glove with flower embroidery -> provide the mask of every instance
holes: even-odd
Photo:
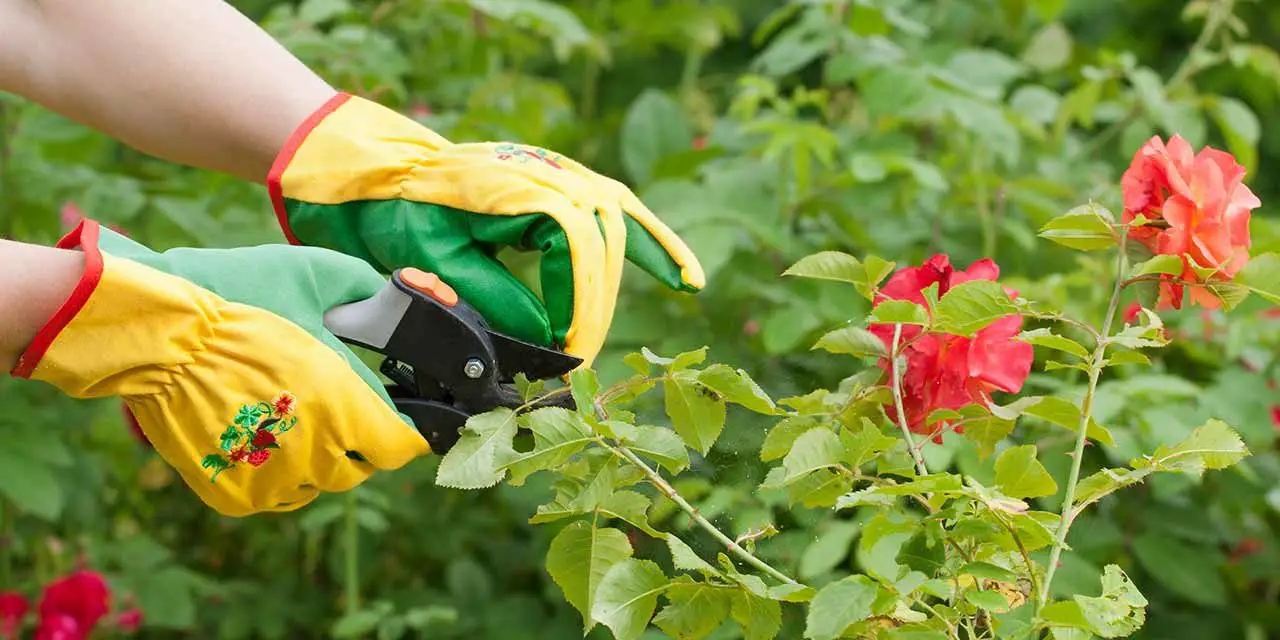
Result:
[[[375,374],[323,326],[323,314],[330,308],[373,296],[387,281],[361,260],[323,249],[277,245],[231,249],[175,249],[159,254],[86,219],[57,246],[84,252],[85,271],[77,287],[20,358],[11,374],[50,383],[74,398],[121,396],[151,444],[205,503],[224,515],[243,516],[259,512],[294,510],[312,501],[321,491],[342,492],[357,486],[378,469],[395,469],[430,451],[424,439],[395,408]]]
[[[575,161],[543,149],[507,143],[453,143],[407,117],[362,98],[339,93],[303,123],[280,152],[266,181],[280,222],[290,242],[336,249],[388,271],[410,266],[434,272],[480,312],[497,331],[541,345],[559,347],[590,365],[602,346],[611,323],[625,260],[630,260],[672,289],[693,292],[704,286],[704,273],[692,251],[623,184],[593,172]],[[494,257],[504,247],[541,252],[541,300]]]

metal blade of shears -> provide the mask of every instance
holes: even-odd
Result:
[[[522,373],[531,380],[549,379],[567,374],[583,363],[582,359],[560,351],[546,348],[486,329],[485,332],[494,350],[502,379],[509,381],[517,374]]]

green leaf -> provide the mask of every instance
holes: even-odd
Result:
[[[844,450],[843,460],[855,469],[875,459],[879,454],[892,448],[897,444],[898,438],[886,435],[868,419],[864,417],[860,421],[860,428],[855,430],[848,427],[842,428],[839,438]]]
[[[783,460],[783,466],[786,474],[783,482],[789,484],[819,470],[837,467],[843,458],[844,450],[838,436],[827,428],[810,430],[798,437],[790,451]]]
[[[1161,446],[1145,461],[1135,461],[1134,466],[1138,468],[1150,464],[1163,471],[1179,471],[1198,477],[1206,470],[1220,470],[1234,465],[1250,453],[1238,434],[1220,420],[1212,419],[1196,429],[1183,441],[1176,446]]]
[[[0,447],[0,494],[7,498],[21,511],[29,513],[49,522],[55,522],[61,514],[65,500],[64,493],[55,468],[31,456],[18,455],[13,449]],[[10,425],[0,425],[0,428],[9,429]]]
[[[873,310],[867,319],[867,323],[929,325],[929,316],[924,307],[911,301],[890,299],[880,302]]]
[[[648,560],[630,558],[613,565],[602,578],[591,607],[592,618],[609,628],[617,640],[635,640],[643,633],[657,606],[658,598],[670,583],[658,565]]]
[[[1056,494],[1058,486],[1046,469],[1037,459],[1037,447],[1033,445],[1022,445],[1005,450],[997,458],[995,465],[996,484],[1003,493],[1013,498],[1030,498],[1048,496]]]
[[[577,407],[578,412],[593,419],[596,418],[595,400],[600,391],[600,385],[596,373],[590,369],[578,369],[570,373],[571,393]]]
[[[998,443],[1011,434],[1015,426],[1015,421],[993,416],[966,421],[963,435],[975,445],[981,458],[985,459],[993,454]]]
[[[1135,277],[1148,275],[1163,274],[1178,276],[1182,274],[1185,266],[1182,256],[1164,254],[1155,256],[1134,266],[1129,277]]]
[[[1021,333],[1017,338],[1034,345],[1045,347],[1086,359],[1090,357],[1089,351],[1077,342],[1054,333],[1048,327]]]
[[[970,336],[1000,319],[1018,313],[1017,309],[1002,286],[994,281],[982,280],[973,280],[952,287],[937,303],[937,314],[938,328],[943,331],[957,335]]]
[[[964,593],[965,599],[976,606],[988,611],[999,612],[1008,609],[1009,605],[1008,599],[1002,594],[996,591],[986,590],[970,590]]]
[[[1077,509],[1082,509],[1089,504],[1097,501],[1119,489],[1141,482],[1155,469],[1134,470],[1119,468],[1104,468],[1081,480],[1077,488]]]
[[[733,368],[723,364],[714,364],[701,371],[698,375],[698,382],[722,395],[728,401],[742,406],[754,412],[769,415],[778,412],[775,403],[744,370]]]
[[[652,504],[649,498],[637,492],[628,490],[622,490],[614,493],[601,503],[599,510],[605,515],[625,521],[655,538],[665,539],[666,535],[652,528],[649,522],[647,514]]]
[[[822,336],[811,349],[823,349],[831,353],[851,355],[860,358],[880,358],[886,356],[886,350],[883,342],[874,334],[860,327],[850,325],[832,331]]]
[[[734,593],[731,605],[731,616],[742,628],[744,640],[773,640],[781,630],[782,620],[781,606],[777,601],[761,597],[744,589]]]
[[[1128,637],[1140,629],[1145,621],[1145,609],[1147,601],[1129,579],[1127,575],[1116,565],[1106,565],[1102,579],[1102,595],[1098,597],[1074,596],[1074,600],[1090,631],[1104,638]]]
[[[987,562],[976,561],[968,563],[961,568],[958,573],[962,575],[969,575],[976,578],[987,579],[1010,583],[1016,583],[1017,576],[1014,572],[1004,568]]]
[[[928,526],[915,534],[901,547],[895,559],[897,563],[901,564],[930,578],[936,576],[946,562],[946,554],[940,537],[930,533]]]
[[[663,381],[666,411],[676,432],[688,446],[704,455],[708,453],[723,429],[726,419],[726,409],[724,401],[713,391],[701,385],[695,378],[684,376],[676,376]]]
[[[687,449],[683,440],[672,430],[664,427],[643,425],[637,426],[609,421],[605,423],[620,437],[622,443],[634,452],[654,461],[672,473],[679,473],[689,466],[690,462]]]
[[[710,576],[719,576],[720,572],[711,565],[699,557],[685,542],[675,535],[669,533],[664,536],[673,559],[673,566],[677,569],[687,571],[698,571]]]
[[[298,19],[309,25],[318,25],[351,11],[353,7],[345,0],[307,0],[299,6],[297,15]]]
[[[1233,279],[1234,283],[1245,287],[1274,304],[1280,304],[1280,255],[1273,253],[1265,253],[1251,258],[1242,270]]]
[[[685,580],[673,581],[665,594],[670,603],[661,610],[653,621],[654,625],[671,636],[683,640],[701,640],[716,630],[728,616],[734,589],[694,582]]]
[[[872,606],[878,595],[877,585],[868,576],[856,575],[828,584],[818,591],[809,608],[804,635],[807,640],[834,640],[841,637],[846,629],[853,624],[872,616]]]
[[[804,416],[791,416],[780,421],[766,432],[765,439],[761,447],[760,457],[761,461],[767,462],[783,458],[791,449],[796,439],[805,432],[820,427],[826,427],[824,423],[815,418]]]
[[[493,486],[502,480],[506,472],[502,467],[515,453],[512,442],[517,430],[517,417],[515,412],[506,408],[499,408],[486,413],[475,415],[468,419],[459,440],[442,459],[437,471],[436,484],[443,487],[458,489],[480,489]]]
[[[663,158],[689,149],[693,140],[692,128],[679,103],[659,90],[646,88],[629,107],[623,120],[620,133],[622,163],[628,174],[638,183],[644,185],[652,180],[654,167]]]
[[[561,530],[551,542],[546,561],[547,571],[562,591],[566,600],[581,613],[584,623],[584,631],[588,631],[595,626],[597,619],[592,617],[596,606],[598,590],[606,573],[615,566],[631,557],[632,550],[625,533],[614,528],[597,528],[584,521],[574,521]]]
[[[705,346],[698,349],[685,352],[678,354],[672,359],[668,365],[668,370],[672,372],[683,371],[705,362],[708,350],[708,347]]]
[[[1104,208],[1095,204],[1087,204],[1072,209],[1066,213],[1049,221],[1040,229],[1039,236],[1070,248],[1085,251],[1092,251],[1109,249],[1117,243],[1118,239],[1112,227],[1113,216]]]
[[[509,481],[514,486],[522,485],[528,476],[538,471],[552,469],[563,463],[595,440],[594,435],[579,413],[557,407],[544,407],[525,414],[520,420],[533,434],[535,443],[532,452],[512,452],[508,461],[501,466],[511,473]]]
[[[1021,410],[1023,414],[1041,419],[1052,424],[1062,427],[1074,432],[1078,429],[1082,416],[1078,407],[1072,403],[1054,396],[1044,396],[1037,402],[1031,403]],[[1090,418],[1089,423],[1086,428],[1087,437],[1102,444],[1115,445],[1114,437],[1109,431]]]
[[[1071,60],[1073,40],[1070,31],[1058,22],[1050,22],[1033,36],[1022,55],[1022,61],[1042,72],[1052,71],[1060,68]]]
[[[806,547],[800,559],[799,568],[799,579],[809,580],[820,576],[834,569],[850,555],[852,544],[861,527],[857,523],[848,521],[834,521]]]
[[[783,272],[782,276],[787,276],[839,281],[854,284],[860,284],[866,281],[866,271],[861,262],[855,257],[846,253],[835,251],[824,251],[804,257]]]

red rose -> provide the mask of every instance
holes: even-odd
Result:
[[[109,609],[110,591],[103,577],[94,571],[80,570],[50,584],[45,589],[38,607],[42,626],[49,620],[56,616],[69,616],[80,631],[87,635],[107,613]],[[59,624],[56,629],[63,629],[64,625]]]
[[[89,637],[87,631],[83,630],[71,615],[56,613],[51,615],[42,617],[36,631],[35,640],[85,640]]]
[[[259,449],[248,454],[248,463],[256,467],[260,466],[267,461],[271,453],[271,449]]]
[[[252,443],[253,447],[264,448],[276,443],[276,437],[272,432],[266,429],[258,429],[252,439]]]
[[[1208,147],[1195,154],[1189,143],[1175,134],[1166,146],[1158,136],[1153,137],[1137,151],[1122,178],[1124,208],[1122,221],[1130,223],[1140,214],[1159,223],[1131,229],[1130,235],[1155,253],[1176,256],[1190,255],[1199,266],[1217,270],[1214,280],[1230,280],[1249,260],[1251,210],[1262,203],[1243,181],[1246,171],[1229,153]],[[1159,300],[1162,307],[1180,309],[1183,302],[1183,285],[1165,281],[1160,285]],[[1220,302],[1210,291],[1194,286],[1190,294],[1192,302],[1211,309],[1219,307]],[[1178,279],[1197,282],[1201,279],[1184,257],[1184,270]]]
[[[17,632],[30,608],[27,599],[21,593],[11,592],[0,592],[0,639],[7,640],[13,640],[17,638]]]
[[[971,337],[943,334],[921,335],[921,327],[903,326],[900,343],[911,343],[904,351],[906,367],[902,377],[903,410],[911,431],[922,434],[935,434],[937,441],[946,423],[931,427],[925,422],[929,414],[938,409],[959,409],[970,404],[989,402],[992,391],[1019,392],[1029,374],[1034,354],[1032,345],[1017,339],[1023,322],[1020,315],[1009,315],[994,322]],[[997,280],[999,268],[991,259],[978,260],[965,271],[955,271],[946,255],[934,255],[921,266],[902,269],[891,278],[881,290],[876,305],[887,299],[902,299],[924,304],[923,290],[936,283],[940,299],[955,285],[974,280]],[[883,341],[887,350],[893,347],[894,325],[874,324],[868,328]],[[891,361],[883,358],[878,365],[887,372],[891,370]],[[1017,293],[1006,288],[1011,297]]]

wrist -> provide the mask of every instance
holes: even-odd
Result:
[[[0,240],[0,365],[6,372],[13,368],[18,358],[28,347],[36,336],[54,317],[71,296],[84,274],[85,258],[81,252]]]

